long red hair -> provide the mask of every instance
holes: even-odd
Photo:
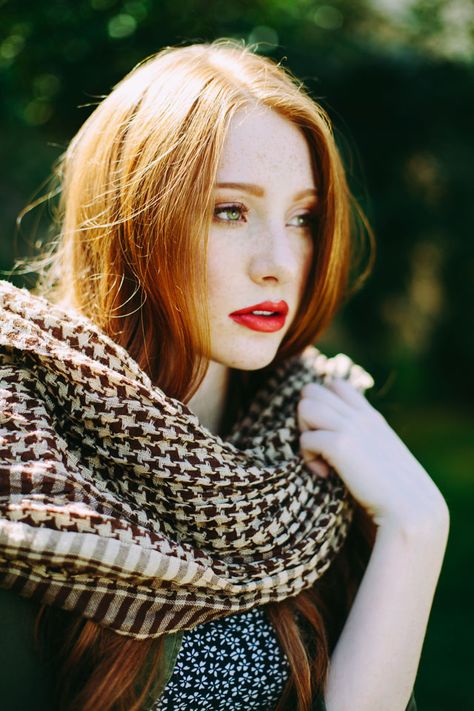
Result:
[[[299,310],[278,351],[274,363],[295,354],[318,339],[344,301],[365,281],[373,260],[373,236],[363,214],[350,193],[329,118],[287,69],[229,39],[207,44],[165,48],[136,67],[91,114],[71,142],[55,169],[61,193],[57,216],[61,232],[50,253],[36,263],[41,275],[36,290],[59,303],[72,307],[94,320],[105,332],[126,349],[166,394],[186,402],[201,384],[209,357],[209,327],[204,298],[206,291],[205,253],[212,210],[212,192],[229,121],[240,107],[250,104],[266,105],[300,128],[309,145],[321,205],[314,234],[314,258]],[[329,656],[351,604],[373,542],[374,525],[359,507],[347,542],[329,570],[313,587],[288,600],[267,606],[267,612],[289,660],[292,672],[279,707],[309,710],[315,691],[323,692]],[[63,631],[64,651],[60,677],[65,707],[84,710],[139,709],[160,666],[161,640],[135,641],[99,627],[92,622],[72,617],[70,627]],[[369,260],[362,270],[360,235],[369,237]],[[143,679],[143,668],[148,669],[148,680]]]

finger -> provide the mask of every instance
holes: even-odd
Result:
[[[314,473],[321,477],[326,478],[329,474],[330,468],[329,466],[322,457],[318,455],[317,457],[306,462],[306,466]]]
[[[327,386],[320,383],[313,382],[305,385],[301,391],[301,397],[310,399],[320,404],[324,404],[341,415],[349,415],[349,409],[347,403],[336,393],[330,390]]]
[[[345,425],[346,417],[337,412],[330,406],[325,403],[320,402],[307,398],[303,398],[299,401],[297,410],[298,418],[298,425],[301,431],[308,429],[320,428],[326,430],[339,430]]]
[[[321,430],[305,430],[300,436],[300,446],[302,455],[306,462],[315,459],[315,455],[321,455],[329,465],[337,469],[336,462],[336,457],[338,434],[334,432]]]
[[[348,381],[340,378],[330,378],[325,381],[325,386],[329,391],[334,393],[340,397],[347,404],[358,409],[362,407],[367,407],[368,402],[365,396]]]

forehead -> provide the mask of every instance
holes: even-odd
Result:
[[[272,109],[262,106],[253,106],[240,109],[231,119],[219,164],[218,173],[218,181],[253,181],[262,184],[272,183],[275,179],[284,180],[293,190],[294,186],[305,188],[314,186],[314,180],[309,146],[301,130],[295,125]]]

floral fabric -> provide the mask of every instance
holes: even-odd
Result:
[[[206,623],[184,633],[181,646],[172,675],[153,711],[225,711],[274,711],[289,676],[289,665],[271,624],[267,619],[263,607],[258,607],[249,611]]]

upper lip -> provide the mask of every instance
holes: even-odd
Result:
[[[244,308],[240,310],[232,312],[231,315],[235,315],[248,313],[252,312],[256,310],[263,311],[276,312],[279,314],[286,316],[288,312],[289,308],[287,303],[283,300],[276,302],[270,301],[266,301],[250,306]]]

